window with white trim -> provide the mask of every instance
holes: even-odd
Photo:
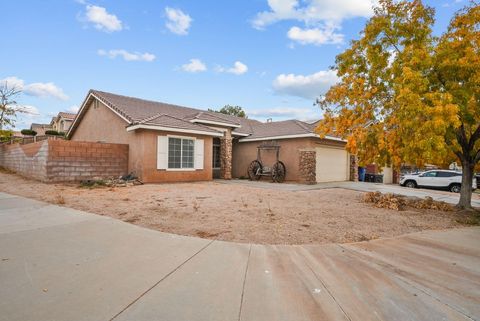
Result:
[[[172,137],[168,137],[168,168],[171,169],[183,169],[181,168],[194,169],[194,163],[195,139]]]

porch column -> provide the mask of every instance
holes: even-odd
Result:
[[[221,163],[220,170],[220,177],[223,179],[232,179],[232,139],[230,130],[226,130],[222,138],[220,138],[220,159]]]
[[[302,182],[306,184],[316,184],[316,150],[312,149],[299,150],[299,169]]]

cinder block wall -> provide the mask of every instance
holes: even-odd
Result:
[[[22,145],[18,144],[8,145],[0,145],[0,166],[15,172],[23,176],[32,178],[43,181],[47,181],[47,174],[48,144],[48,140],[34,143]]]
[[[128,145],[124,144],[96,143],[75,141],[53,140],[46,141],[23,145],[4,145],[0,147],[0,166],[16,172],[21,175],[47,182],[71,182],[89,179],[98,178],[116,177],[127,174],[128,168]]]

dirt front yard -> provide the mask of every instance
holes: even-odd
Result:
[[[399,211],[377,208],[363,202],[364,193],[341,189],[328,189],[292,192],[266,189],[214,182],[183,183],[173,184],[152,184],[137,186],[109,188],[105,187],[90,189],[74,185],[46,184],[26,179],[14,174],[0,173],[0,191],[32,198],[101,215],[105,215],[131,223],[164,232],[230,241],[275,244],[327,243],[334,242],[344,243],[398,235],[430,229],[442,229],[464,226],[456,220],[465,220],[464,214],[456,212],[446,212],[413,209]]]

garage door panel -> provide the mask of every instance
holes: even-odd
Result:
[[[348,168],[348,154],[346,150],[342,149],[326,147],[317,147],[316,150],[316,182],[325,182],[344,181],[348,180],[349,169]]]

